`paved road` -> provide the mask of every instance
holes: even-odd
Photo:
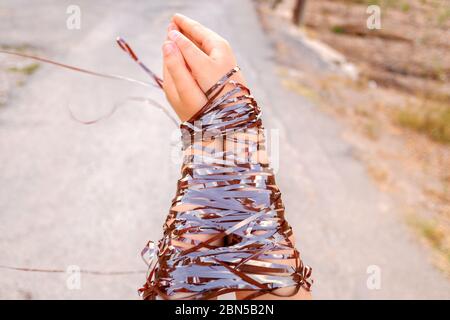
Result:
[[[270,43],[260,27],[250,1],[225,0],[219,1],[135,1],[131,6],[124,2],[77,0],[82,12],[81,30],[66,30],[66,8],[73,1],[41,1],[37,2],[8,0],[0,4],[0,38],[3,43],[18,45],[26,43],[41,47],[47,55],[66,62],[102,71],[124,74],[141,79],[146,77],[114,44],[115,35],[124,35],[153,69],[161,70],[160,47],[169,18],[175,12],[181,12],[198,19],[228,38],[236,50],[240,64],[263,110],[266,127],[279,130],[281,144],[278,177],[287,210],[287,217],[296,232],[297,242],[306,262],[312,266],[315,280],[314,292],[315,298],[450,298],[449,282],[429,264],[429,257],[403,225],[397,212],[369,180],[362,165],[352,158],[352,150],[340,137],[340,129],[334,121],[322,114],[306,101],[282,88],[276,75]],[[0,111],[0,264],[42,268],[65,269],[72,264],[84,269],[111,271],[145,269],[138,253],[148,239],[159,240],[163,222],[176,187],[179,165],[171,161],[174,126],[159,110],[137,104],[119,110],[112,118],[92,126],[83,126],[71,120],[66,110],[69,105],[80,118],[92,119],[126,96],[145,96],[164,101],[160,92],[122,83],[83,76],[44,65],[24,86],[15,92],[9,104]],[[132,299],[137,298],[136,289],[144,282],[144,275],[82,275],[80,290],[68,290],[67,275],[0,270],[0,298],[88,298]],[[381,288],[373,291],[367,285],[369,265],[381,270]]]

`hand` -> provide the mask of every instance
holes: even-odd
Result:
[[[167,39],[163,45],[164,67],[163,75],[164,81],[164,90],[168,100],[181,120],[185,121],[191,117],[207,103],[205,92],[229,71],[237,65],[236,59],[228,42],[217,34],[193,20],[180,14],[176,14],[169,25]],[[245,85],[241,72],[237,72],[232,78]]]

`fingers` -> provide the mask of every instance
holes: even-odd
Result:
[[[191,41],[187,37],[177,30],[171,30],[168,34],[168,38],[174,42],[175,42],[178,47],[181,51],[184,58],[189,67],[192,71],[195,77],[200,74],[202,69],[210,62],[210,58]]]
[[[194,78],[198,83],[203,91],[205,92],[224,74],[236,65],[236,60],[227,41],[195,21],[182,15],[178,14],[173,17],[173,20],[169,28],[168,38],[175,42],[180,49],[189,68],[192,72]],[[208,57],[207,53],[211,54]]]
[[[167,29],[168,33],[165,48],[167,45],[167,53],[165,50],[165,78],[169,79],[165,87],[166,95],[180,118],[185,120],[193,114],[193,109],[198,110],[205,104],[207,100],[204,94],[213,85],[226,73],[237,64],[236,59],[228,42],[215,33],[193,20],[184,16],[177,14],[173,18]],[[231,78],[245,85],[245,81],[239,71]]]
[[[172,106],[176,105],[176,106],[180,105],[181,102],[179,96],[172,78],[168,70],[166,65],[164,63],[163,68],[164,90],[169,101]],[[178,30],[178,28],[174,23],[170,23],[168,27],[168,33],[172,30]],[[169,40],[167,36],[165,40]]]
[[[179,29],[177,25],[175,23],[171,22],[168,27],[167,30],[167,36],[169,32],[173,30],[175,30],[179,31]],[[167,38],[168,40],[168,37]]]
[[[166,41],[163,46],[164,65],[166,70],[165,79],[170,79],[168,85],[164,85],[165,92],[170,102],[172,98],[174,86],[178,95],[179,99],[184,104],[173,105],[176,112],[182,121],[189,119],[194,114],[206,103],[207,99],[187,68],[183,57],[176,44],[171,41]]]
[[[185,16],[180,14],[176,14],[173,18],[173,22],[177,25],[181,32],[198,44],[205,53],[210,56],[216,53],[220,53],[221,49],[222,49],[228,45],[227,41],[214,32],[200,24],[200,23]]]
[[[164,65],[163,70],[163,80],[164,78],[163,87],[164,91],[169,102],[173,107],[174,105],[174,109],[179,109],[178,105],[179,106],[181,105],[181,101],[179,96],[172,78],[168,70],[166,65]]]

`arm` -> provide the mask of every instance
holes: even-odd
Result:
[[[164,88],[167,98],[182,121],[184,160],[176,194],[164,227],[164,237],[159,244],[158,266],[152,271],[143,295],[152,297],[156,292],[168,299],[188,298],[205,299],[214,298],[227,292],[236,292],[237,299],[263,299],[280,298],[309,299],[310,268],[303,265],[298,252],[295,248],[292,229],[284,217],[284,208],[274,175],[268,163],[259,107],[246,86],[229,44],[219,36],[192,20],[177,14],[169,27],[168,40],[163,44],[164,64]]]

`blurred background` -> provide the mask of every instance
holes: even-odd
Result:
[[[0,50],[37,55],[83,68],[148,81],[152,80],[115,44],[115,37],[123,35],[150,69],[162,74],[161,47],[170,18],[176,11],[192,17],[229,40],[256,100],[262,108],[265,127],[277,133],[272,156],[277,162],[277,181],[283,194],[287,220],[293,226],[298,247],[305,262],[313,268],[313,296],[317,299],[450,299],[450,83],[450,2],[446,0],[328,0],[110,1],[1,0],[0,7]],[[130,101],[129,97],[150,98],[170,109],[161,90],[128,83],[85,75],[35,61],[0,53],[0,299],[139,299],[137,290],[145,281],[145,265],[139,255],[148,240],[159,240],[179,175],[177,128],[163,112],[142,102]],[[82,121],[103,117],[117,104],[124,105],[113,116],[92,125],[82,125],[71,117],[69,109]]]

